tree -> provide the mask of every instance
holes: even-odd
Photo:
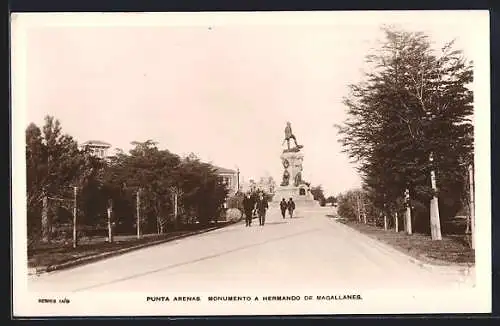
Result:
[[[81,224],[92,225],[100,225],[104,220],[105,214],[109,198],[104,188],[103,182],[100,174],[102,173],[101,169],[104,169],[103,164],[105,164],[98,159],[86,153],[84,161],[82,164],[82,169],[84,169],[85,173],[81,178],[79,185],[78,205],[82,214],[79,220]]]
[[[337,212],[340,217],[346,219],[354,221],[358,221],[357,210],[357,206],[356,199],[357,193],[352,190],[342,194],[337,195],[338,204],[338,208]]]
[[[180,158],[176,155],[171,153],[167,150],[159,150],[156,143],[150,139],[143,142],[132,142],[135,146],[128,155],[123,153],[118,153],[115,158],[111,160],[106,183],[115,187],[114,191],[118,193],[128,193],[129,202],[133,202],[135,196],[138,190],[141,192],[141,226],[146,231],[150,231],[154,230],[158,233],[162,233],[165,225],[172,214],[173,206],[171,200],[171,188],[178,183]],[[129,221],[133,220],[133,216],[136,212],[130,211],[128,215]],[[135,205],[130,203],[129,207]]]
[[[385,214],[392,216],[392,212],[400,209],[399,204],[407,188],[417,215],[418,227],[433,226],[432,239],[440,239],[441,235],[437,228],[440,224],[439,216],[431,211],[431,201],[435,196],[441,198],[439,207],[445,218],[453,216],[459,208],[464,186],[460,176],[464,174],[463,158],[472,156],[472,125],[470,119],[472,111],[472,92],[466,87],[472,80],[472,63],[467,63],[461,52],[452,49],[453,43],[448,43],[437,53],[432,48],[428,37],[422,33],[405,31],[392,28],[385,28],[385,41],[375,54],[367,56],[367,62],[372,65],[373,72],[367,74],[361,83],[350,86],[351,93],[345,100],[349,117],[339,129],[344,149],[355,162],[359,163],[359,171],[374,203]],[[431,171],[437,175],[437,190],[431,186]]]
[[[319,202],[321,206],[325,206],[326,202],[326,198],[325,198],[323,189],[321,185],[313,187],[311,187],[311,193],[313,196],[314,200],[320,201]]]
[[[168,223],[176,225],[195,222],[205,225],[218,218],[222,211],[229,190],[221,182],[212,165],[202,162],[192,153],[185,160],[165,149],[159,149],[156,142],[151,140],[133,142],[134,148],[127,153],[118,149],[115,155],[106,160],[96,157],[86,150],[80,150],[75,140],[62,132],[60,121],[47,115],[42,130],[34,124],[29,125],[26,130],[27,200],[28,198],[28,229],[30,241],[40,236],[40,230],[44,240],[49,241],[53,222],[58,222],[55,215],[50,213],[50,203],[67,201],[72,207],[74,186],[78,188],[78,222],[95,227],[107,221],[107,207],[113,206],[113,222],[120,232],[128,233],[137,227],[136,196],[140,190],[140,201],[139,210],[141,218],[139,228],[146,232],[163,233]],[[174,192],[178,209],[179,214],[174,214]],[[68,220],[72,213],[67,209],[66,216],[56,213]]]
[[[336,205],[337,203],[337,198],[333,196],[328,196],[326,200],[326,203],[330,203],[332,205]]]
[[[31,123],[26,130],[26,159],[27,181],[27,213],[28,233],[31,238],[36,237],[41,229],[42,224],[47,226],[48,220],[42,221],[38,218],[42,215],[42,202],[44,198],[45,163],[43,159],[44,155],[44,148],[41,130],[35,124]]]
[[[45,205],[48,205],[47,198],[72,198],[73,187],[78,185],[83,173],[82,162],[83,157],[76,142],[71,136],[62,133],[62,129],[59,121],[53,117],[46,115],[44,125],[41,130],[33,122],[26,128],[26,152],[27,176],[28,220],[29,232],[41,229],[43,241],[50,241],[53,217],[48,208],[40,210],[40,202],[45,200]],[[40,213],[41,215],[41,224],[36,221]]]
[[[201,162],[196,156],[192,155],[184,159],[181,163],[182,178],[181,187],[183,189],[185,196],[183,203],[187,209],[197,214],[197,219],[202,225],[206,225],[212,220],[216,218],[221,214],[228,191],[227,187],[223,184],[218,176],[214,167],[210,164]]]

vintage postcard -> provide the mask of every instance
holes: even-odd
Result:
[[[132,13],[16,13],[11,16],[12,46],[13,316],[123,316],[474,313],[491,311],[491,277],[489,12],[485,11],[324,11],[318,12]]]

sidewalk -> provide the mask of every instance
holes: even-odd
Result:
[[[355,230],[374,241],[376,243],[388,247],[409,257],[417,264],[427,269],[458,270],[466,274],[475,268],[474,251],[464,245],[446,237],[440,242],[432,241],[429,236],[418,234],[408,235],[402,231],[397,233],[393,230],[384,230],[374,226],[343,220],[337,220],[337,222]]]

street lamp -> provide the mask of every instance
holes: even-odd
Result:
[[[237,192],[241,191],[240,190],[240,171],[238,166],[237,168]]]

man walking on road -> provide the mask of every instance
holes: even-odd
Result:
[[[249,227],[251,226],[252,218],[252,214],[254,206],[254,201],[250,194],[248,194],[244,197],[243,201],[243,205],[246,223],[246,226]]]
[[[257,209],[259,217],[259,225],[263,226],[265,223],[266,210],[268,209],[268,205],[267,200],[263,194],[260,194],[260,197],[257,203]]]
[[[290,218],[293,218],[293,213],[295,208],[295,204],[292,198],[290,198],[287,204],[287,207],[289,212]]]
[[[285,217],[288,205],[285,199],[286,198],[282,198],[282,202],[281,200],[280,205],[281,213],[284,220],[285,218]]]

